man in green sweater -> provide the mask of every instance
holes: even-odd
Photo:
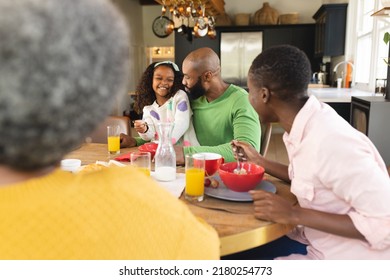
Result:
[[[230,143],[234,139],[244,141],[252,145],[255,149],[259,150],[261,131],[259,123],[259,117],[251,105],[248,98],[248,93],[243,89],[237,86],[225,83],[222,79],[221,75],[220,62],[218,55],[210,48],[200,48],[190,53],[183,61],[182,68],[184,75],[183,82],[191,100],[191,105],[193,112],[193,123],[198,141],[201,146],[191,146],[187,147],[175,146],[176,158],[178,164],[184,164],[184,155],[193,153],[204,152],[212,152],[220,154],[224,157],[225,162],[235,161]]]

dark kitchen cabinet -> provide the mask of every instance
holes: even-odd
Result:
[[[181,34],[175,31],[175,62],[181,69],[184,58],[192,51],[204,47],[208,47],[212,49],[220,56],[220,42],[218,38],[214,39],[210,39],[209,37],[192,38],[192,35],[190,38],[185,34]]]
[[[316,24],[299,24],[295,25],[278,25],[269,27],[263,30],[263,51],[273,46],[283,44],[288,44],[297,47],[303,51],[308,57],[311,63],[313,72],[316,71],[319,66],[320,62],[317,58],[314,57],[315,26],[315,25]]]
[[[304,51],[311,61],[313,71],[317,69],[320,61],[314,57],[315,29],[316,24],[292,24],[290,25],[275,25],[253,26],[221,26],[216,28],[217,32],[217,38],[213,39],[206,37],[198,38],[194,38],[190,41],[186,35],[182,35],[177,32],[175,34],[175,62],[181,67],[182,62],[188,53],[201,47],[211,47],[220,57],[220,36],[221,32],[244,32],[263,31],[263,50],[264,50],[272,46],[283,44],[289,44],[297,47]]]
[[[315,57],[332,56],[337,56],[344,55],[345,43],[346,26],[347,8],[348,4],[323,4],[320,8],[313,16],[313,18],[316,22],[315,43]]]

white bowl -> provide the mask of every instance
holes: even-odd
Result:
[[[81,164],[81,160],[77,159],[65,159],[61,161],[61,168],[62,170],[71,172],[75,172],[80,168]]]

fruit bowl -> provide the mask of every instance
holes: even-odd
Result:
[[[253,190],[256,186],[258,184],[262,181],[265,171],[263,167],[252,163],[246,163],[248,162],[241,163],[241,169],[244,169],[246,172],[246,174],[239,174],[233,173],[237,166],[237,162],[230,162],[222,164],[219,168],[219,174],[222,181],[226,187],[233,191],[240,192],[248,192],[249,190]]]

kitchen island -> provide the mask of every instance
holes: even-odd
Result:
[[[313,95],[317,97],[321,101],[328,104],[341,116],[347,121],[350,122],[350,108],[351,100],[352,96],[375,96],[375,93],[351,88],[310,88],[309,86],[308,93],[309,95]]]

